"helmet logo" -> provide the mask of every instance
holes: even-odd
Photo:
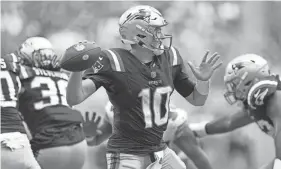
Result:
[[[243,63],[235,63],[237,64],[233,64],[232,67],[232,68],[235,72],[244,67],[242,64]]]
[[[81,43],[79,43],[75,45],[74,48],[75,49],[78,51],[81,51],[85,49],[85,46]]]
[[[269,90],[267,87],[262,93],[260,88],[257,92],[257,93],[254,94],[254,98],[256,99],[255,102],[256,105],[263,105],[264,103],[264,99],[267,94]]]

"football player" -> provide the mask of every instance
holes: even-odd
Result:
[[[46,38],[40,37],[31,37],[26,40],[14,54],[20,59],[20,79],[24,89],[19,98],[19,107],[30,130],[32,135],[31,144],[33,150],[37,155],[37,159],[42,168],[47,169],[81,169],[84,163],[86,152],[86,143],[82,127],[81,125],[83,120],[81,113],[69,107],[66,100],[66,90],[68,79],[68,74],[61,72],[58,62],[59,58],[55,53],[51,44]]]
[[[193,166],[193,163],[190,163],[190,160],[187,161],[188,169],[210,169],[212,168],[205,154],[200,147],[194,135],[188,126],[187,122],[188,114],[183,109],[177,108],[173,105],[170,104],[170,110],[168,116],[168,121],[167,130],[164,132],[163,139],[169,146],[169,143],[174,142],[177,147],[181,150],[194,162],[197,167]],[[109,101],[105,108],[105,115],[102,122],[100,123],[101,118],[97,117],[94,112],[90,121],[89,117],[89,113],[86,111],[86,120],[84,123],[84,128],[87,140],[88,145],[93,146],[99,145],[106,140],[110,136],[112,132],[113,118],[114,114],[113,110],[114,110],[113,106]],[[185,134],[178,138],[174,138],[178,128],[183,125],[185,129]]]
[[[14,63],[18,60],[13,54],[12,57],[5,57],[5,56],[1,58],[1,73],[0,71],[1,85],[0,95],[1,101],[1,132],[0,136],[1,146],[1,168],[14,169],[41,169],[35,158],[32,151],[22,120],[21,116],[17,108],[18,102],[18,96],[20,92],[21,88],[21,84],[19,78],[19,71],[18,66]]]
[[[276,157],[267,167],[269,169],[281,169],[281,106],[280,102],[281,96],[281,83],[278,75],[271,74],[267,61],[263,57],[253,54],[246,54],[233,59],[227,66],[224,79],[227,91],[224,95],[228,103],[233,104],[239,101],[243,103],[241,111],[207,123],[190,124],[191,129],[200,137],[208,135],[229,132],[254,122],[259,126],[262,131],[273,137],[275,143]]]
[[[131,50],[127,50],[122,48],[115,48],[102,51],[99,58],[92,67],[84,72],[73,72],[70,77],[67,89],[67,100],[70,105],[75,105],[80,103],[87,98],[102,86],[106,89],[110,102],[114,105],[115,111],[113,132],[107,144],[107,156],[108,168],[131,168],[135,169],[154,168],[173,168],[178,169],[185,168],[185,166],[172,150],[168,148],[162,139],[163,134],[167,127],[170,96],[175,88],[184,98],[194,105],[199,106],[203,105],[208,95],[209,87],[209,80],[213,73],[221,64],[216,64],[219,58],[216,53],[207,61],[207,52],[200,66],[196,67],[190,63],[193,72],[198,81],[195,83],[191,81],[185,71],[183,61],[177,49],[171,46],[171,42],[172,36],[165,34],[160,30],[168,24],[159,11],[152,7],[148,6],[137,6],[129,9],[122,15],[119,21],[119,30],[123,43],[131,45]],[[169,41],[167,48],[163,44],[165,40]]]

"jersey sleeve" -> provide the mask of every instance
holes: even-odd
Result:
[[[186,97],[190,95],[193,91],[195,86],[195,82],[194,81],[190,79],[189,75],[187,73],[186,68],[183,62],[183,60],[179,52],[175,47],[171,47],[170,52],[169,50],[170,60],[171,65],[172,63],[173,78],[173,82],[176,90],[184,97]]]
[[[4,72],[4,70],[12,72],[16,74],[20,73],[19,72],[19,63],[16,55],[12,53],[11,54],[5,55],[2,57],[1,58],[1,70],[3,70]]]
[[[20,65],[18,65],[19,71],[19,76],[21,80],[30,79],[28,78],[33,78],[36,74],[32,67],[27,66],[23,65],[18,64]]]
[[[113,122],[113,118],[114,114],[113,109],[114,108],[112,104],[109,102],[108,102],[105,107],[105,113],[106,111],[105,116],[106,117],[104,117],[106,121],[108,121],[112,126]]]
[[[102,86],[110,85],[111,82],[110,77],[112,74],[112,72],[120,72],[124,71],[124,67],[121,58],[117,52],[112,49],[108,49],[101,52],[99,59],[94,63],[92,67],[86,70],[83,75],[83,80],[85,79],[89,79],[93,81],[96,86],[97,89]]]

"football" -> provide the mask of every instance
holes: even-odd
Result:
[[[101,49],[96,43],[92,42],[84,41],[85,42],[80,42],[74,45],[73,45],[67,49],[66,50],[60,62],[60,64],[61,68],[65,69],[65,70],[73,72],[77,72],[85,70],[91,67],[95,62],[98,58],[101,51]]]

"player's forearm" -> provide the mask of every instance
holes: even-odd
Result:
[[[208,135],[215,134],[219,134],[229,132],[235,130],[236,128],[233,124],[232,126],[231,117],[227,116],[228,117],[219,118],[219,119],[208,122],[205,127],[206,132]]]
[[[83,100],[82,83],[82,72],[74,72],[72,73],[71,73],[67,87],[67,92],[66,97],[67,95],[67,100],[68,104],[72,106],[72,105],[76,105],[82,102]]]
[[[226,118],[221,118],[210,122],[206,122],[206,121],[198,123],[191,123],[189,126],[194,133],[195,133],[197,137],[203,137],[207,135],[218,134],[220,134],[232,131],[234,128],[231,124],[230,119],[229,121],[228,117],[224,117]]]
[[[211,165],[205,153],[201,148],[196,138],[191,130],[189,129],[188,124],[189,123],[186,123],[180,127],[180,130],[183,131],[181,135],[181,136],[174,140],[174,143],[192,160],[198,169],[212,169]]]
[[[93,81],[89,79],[82,80],[82,72],[75,72],[71,73],[67,88],[67,101],[70,106],[76,105],[82,102],[92,94],[96,91],[96,87]]]
[[[236,113],[232,115],[225,116],[209,122],[205,122],[199,123],[190,124],[190,127],[197,135],[202,137],[208,135],[216,134],[220,134],[232,131],[239,128],[249,124],[253,122],[253,121],[244,110],[241,111]]]
[[[187,98],[186,96],[186,100],[192,104],[192,105],[197,106],[203,106],[205,103],[207,99],[209,92],[209,81],[201,81],[197,80],[197,82],[194,88],[194,90]]]

